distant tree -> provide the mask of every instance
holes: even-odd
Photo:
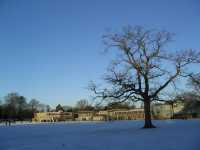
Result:
[[[135,102],[137,101],[141,101],[144,103],[145,123],[144,128],[151,128],[156,127],[152,124],[151,117],[151,111],[150,107],[152,102],[158,100],[164,90],[170,85],[174,86],[175,80],[179,77],[186,76],[191,73],[186,67],[194,63],[199,63],[200,57],[200,52],[190,49],[178,51],[170,50],[166,51],[168,43],[172,40],[172,34],[168,32],[164,31],[152,30],[147,30],[140,26],[133,27],[129,26],[124,28],[121,33],[116,33],[106,34],[104,37],[104,41],[107,48],[115,50],[117,55],[117,59],[112,62],[111,66],[108,71],[108,73],[105,77],[105,81],[109,84],[111,88],[100,89],[93,83],[89,86],[91,90],[95,93],[97,98],[99,98],[103,100],[119,102],[131,101]]]
[[[77,108],[81,110],[83,110],[89,105],[87,100],[83,99],[78,101],[77,100],[76,107]]]
[[[46,104],[44,104],[40,103],[38,107],[38,112],[45,112],[46,110]]]
[[[86,106],[85,110],[91,111],[95,109],[92,105],[87,105],[89,106]]]
[[[92,110],[95,108],[90,104],[89,103],[87,100],[83,99],[82,99],[78,101],[77,100],[76,107],[78,110]]]
[[[46,105],[46,111],[49,112],[51,111],[51,109],[50,105]]]
[[[1,99],[0,102],[0,119],[3,119],[3,107]]]
[[[26,98],[23,96],[19,96],[18,103],[19,104],[18,109],[18,115],[17,113],[18,117],[19,120],[23,120],[28,116],[24,113],[26,113],[28,109],[28,105],[26,101]]]
[[[30,106],[33,113],[36,113],[34,112],[38,111],[38,106],[39,108],[40,102],[39,101],[35,99],[31,99],[29,103],[29,107]]]
[[[130,109],[130,107],[128,103],[120,103],[112,102],[107,105],[107,109]]]
[[[9,93],[5,98],[5,106],[4,106],[5,108],[4,113],[6,114],[6,118],[13,119],[17,119],[22,120],[23,118],[24,110],[26,110],[28,106],[26,100],[27,99],[23,96],[21,96],[17,93]]]
[[[16,93],[9,93],[5,98],[5,104],[6,108],[5,110],[8,118],[10,119],[13,118],[11,119],[17,118],[18,105],[18,101],[19,95]]]
[[[65,112],[64,111],[64,109],[63,108],[59,103],[56,107],[56,112],[61,111]]]
[[[62,106],[65,112],[72,112],[73,111],[73,107],[69,106]]]
[[[22,96],[17,93],[10,93],[5,96],[3,101],[0,105],[0,119],[5,119],[5,120],[9,119],[18,120],[24,121],[22,120],[31,120],[34,115],[35,112],[43,111],[46,110],[46,105],[42,104],[38,101],[34,99],[33,99],[28,103],[27,104],[27,99],[23,96]]]
[[[198,92],[196,93],[200,95],[200,73],[196,73],[198,74],[190,74],[189,82],[188,82],[190,86],[194,89],[195,92]]]

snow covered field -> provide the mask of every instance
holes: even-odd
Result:
[[[200,150],[200,120],[166,120],[164,121],[153,121],[159,128],[151,129],[140,129],[143,125],[143,121],[121,121],[93,123],[74,123],[38,124],[16,125],[8,127],[4,126],[0,126],[0,150],[147,150],[145,149],[154,150]]]

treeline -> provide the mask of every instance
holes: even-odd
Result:
[[[4,97],[2,101],[1,99],[0,106],[0,119],[1,121],[8,120],[23,121],[27,120],[31,120],[35,112],[49,111],[51,106],[43,104],[37,100],[35,99],[31,99],[29,102],[26,97],[22,96],[17,93],[10,93]]]
[[[60,111],[67,112],[89,111],[101,110],[118,109],[131,109],[136,108],[135,103],[123,102],[124,103],[113,102],[109,102],[105,105],[92,105],[88,100],[84,99],[77,101],[76,105],[72,107],[73,106],[69,106],[58,104],[55,108],[51,108],[49,105],[43,104],[39,101],[35,99],[28,100],[27,98],[17,93],[8,93],[0,102],[0,121],[12,120],[13,121],[31,121],[34,116],[34,113],[39,112],[52,112],[50,111],[56,112]],[[182,111],[186,113],[200,113],[200,97],[198,93],[193,91],[189,91],[191,92],[184,92],[181,94],[176,95],[175,97],[169,100],[164,101],[164,103],[172,104],[172,105],[176,103],[178,101],[182,101],[184,104],[184,108]],[[143,109],[143,105],[140,105],[136,106]],[[153,104],[151,105],[155,105],[159,103],[157,102]]]
[[[135,104],[129,102],[119,103],[114,102],[110,102],[105,105],[99,104],[91,104],[88,100],[84,99],[80,99],[82,100],[77,101],[76,105],[74,107],[68,106],[63,106],[60,104],[57,105],[55,109],[52,109],[52,111],[61,111],[59,110],[66,112],[70,112],[87,111],[104,110],[113,109],[132,109],[136,107]]]
[[[31,121],[34,116],[34,113],[41,112],[56,112],[60,111],[67,112],[89,111],[96,110],[118,109],[129,109],[134,108],[136,107],[132,104],[128,103],[110,103],[105,106],[99,105],[97,105],[93,106],[88,100],[84,99],[77,101],[76,105],[72,107],[73,106],[68,106],[59,104],[54,108],[52,108],[48,105],[42,103],[38,100],[34,99],[29,100],[24,96],[21,95],[17,93],[9,93],[1,100],[0,101],[0,121],[12,120],[13,121]]]

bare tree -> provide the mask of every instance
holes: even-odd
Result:
[[[77,101],[76,106],[78,109],[85,109],[88,105],[88,101],[84,99],[80,99],[82,100]]]
[[[150,103],[153,101],[159,100],[159,97],[166,87],[170,85],[174,85],[175,80],[179,77],[188,75],[185,67],[189,65],[194,63],[198,63],[200,57],[200,53],[191,49],[179,51],[166,50],[168,43],[172,41],[172,34],[166,31],[148,30],[140,26],[133,27],[129,26],[123,29],[122,32],[106,34],[103,38],[107,49],[116,50],[117,58],[113,61],[111,66],[108,70],[108,73],[105,77],[105,81],[109,84],[109,88],[100,89],[93,83],[88,87],[96,94],[96,98],[101,98],[102,100],[115,101],[121,103],[129,100],[134,102],[139,101],[144,102],[144,106],[145,122],[144,128],[151,128],[156,127],[152,124],[151,117]]]
[[[88,100],[84,99],[82,99],[78,101],[77,100],[76,107],[78,110],[92,110],[95,108],[90,104],[89,104]]]
[[[29,103],[30,106],[33,113],[35,113],[37,111],[40,104],[40,102],[39,101],[35,99],[31,99]]]
[[[198,96],[200,93],[200,73],[196,73],[198,74],[190,74],[189,77],[190,75],[189,81],[189,85],[193,88],[196,93],[197,91]]]

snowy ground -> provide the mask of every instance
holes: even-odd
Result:
[[[0,150],[147,150],[145,149],[154,150],[200,150],[200,120],[166,120],[164,121],[153,121],[159,128],[151,129],[141,129],[144,121],[124,121],[93,123],[59,123],[55,124],[15,125],[10,127],[0,126]]]

